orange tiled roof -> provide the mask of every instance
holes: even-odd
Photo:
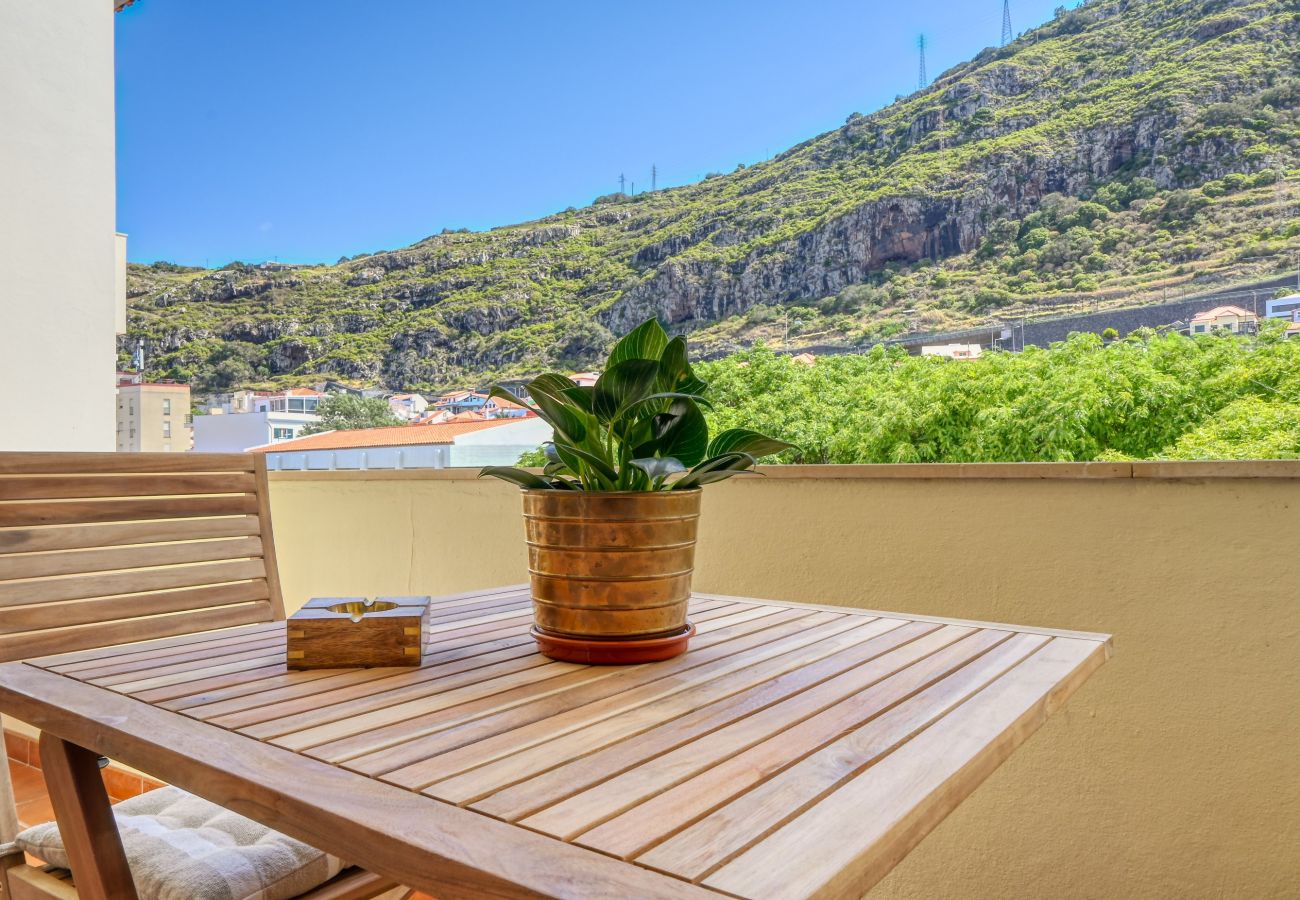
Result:
[[[479,420],[423,425],[403,425],[327,432],[252,448],[250,452],[274,452],[365,448],[373,447],[451,444],[459,435],[508,424],[511,420]]]
[[[1221,306],[1198,314],[1193,317],[1191,321],[1202,321],[1215,319],[1226,316],[1249,317],[1254,315],[1243,308],[1235,306]]]
[[[476,422],[486,421],[487,417],[481,412],[469,410],[451,416],[446,422],[453,423]]]

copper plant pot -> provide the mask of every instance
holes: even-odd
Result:
[[[549,490],[523,491],[524,512],[536,628],[544,634],[589,641],[636,641],[643,649],[647,640],[673,641],[685,650],[686,615],[690,592],[701,490],[660,492],[596,492]],[[542,647],[551,656],[557,642]],[[611,656],[607,645],[601,657]]]

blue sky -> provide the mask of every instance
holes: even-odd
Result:
[[[410,0],[142,0],[116,16],[118,228],[130,235],[130,259],[217,266],[232,260],[320,261],[408,244],[447,227],[480,229],[532,219],[616,190],[620,172],[641,192],[656,164],[661,188],[764,159],[842,122],[850,112],[869,112],[916,88],[916,35],[925,32],[930,77],[999,40],[1001,0],[920,0],[898,3],[839,0],[662,0],[658,3]],[[1012,0],[1013,27],[1018,32],[1048,19],[1061,0]]]

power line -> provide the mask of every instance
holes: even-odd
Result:
[[[652,173],[651,171],[652,181],[651,192],[655,191],[657,187],[657,166],[654,164],[652,164]]]
[[[925,54],[926,40],[924,34],[920,34],[917,40],[917,44],[919,53],[918,72],[918,89],[923,89],[928,83],[926,68]]]
[[[621,194],[626,193],[626,181],[624,173],[620,173],[619,178],[619,193]]]
[[[1001,35],[1001,45],[1004,46],[1010,42],[1013,38],[1010,14],[1010,4],[1009,0],[1003,0],[1002,28]]]

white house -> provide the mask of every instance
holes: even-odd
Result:
[[[450,422],[433,425],[407,425],[326,432],[290,441],[252,448],[253,452],[266,453],[269,470],[289,470],[405,469],[465,467],[514,464],[522,453],[535,449],[552,438],[551,428],[541,418],[527,418]]]
[[[445,409],[454,415],[468,411],[480,411],[489,399],[487,394],[475,391],[453,391],[445,394],[437,398],[432,405],[439,410]]]
[[[979,358],[983,352],[980,344],[949,344],[947,345],[936,345],[922,346],[921,351],[921,356],[939,356],[952,359],[966,360]]]
[[[403,421],[410,421],[420,418],[426,411],[429,405],[428,401],[421,395],[413,393],[397,393],[389,397],[387,402],[391,411]]]
[[[1190,321],[1189,330],[1191,334],[1205,334],[1221,330],[1239,334],[1252,333],[1256,330],[1257,318],[1253,313],[1237,306],[1222,306],[1196,314]]]
[[[1265,318],[1280,318],[1294,321],[1296,313],[1300,313],[1300,292],[1272,299],[1265,301]]]
[[[329,396],[325,393],[307,388],[292,388],[283,391],[275,392],[256,392],[253,399],[252,408],[254,412],[315,413],[321,403]]]
[[[298,437],[305,426],[321,421],[315,413],[262,411],[258,412],[227,414],[218,408],[206,414],[193,416],[194,451],[199,452],[239,452],[274,442],[293,440]]]
[[[322,421],[316,411],[319,405],[329,395],[306,387],[273,392],[243,390],[215,396],[206,414],[195,416],[193,425],[194,451],[199,452],[240,452],[270,443],[291,440],[299,437],[304,426]]]

